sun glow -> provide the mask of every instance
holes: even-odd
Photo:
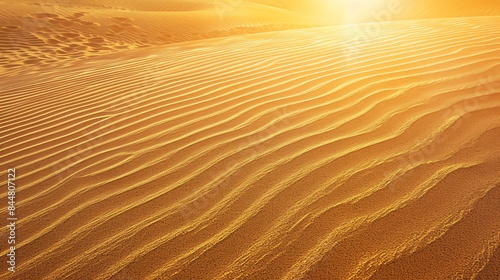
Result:
[[[390,14],[392,19],[393,17],[401,12],[403,6],[403,0],[318,0],[307,2],[307,5],[297,7],[310,15],[315,19],[328,23],[341,23],[350,24],[366,22],[379,21],[380,14],[387,18],[386,10]]]
[[[387,15],[387,13],[392,14],[399,14],[401,5],[400,0],[346,0],[344,7],[344,13],[345,23],[355,23],[371,21],[390,20]],[[382,16],[384,18],[379,18]]]

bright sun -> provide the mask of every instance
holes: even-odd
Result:
[[[381,16],[387,18],[389,13],[392,19],[398,13],[402,5],[403,0],[312,0],[308,1],[292,1],[294,4],[296,9],[302,11],[306,14],[311,15],[312,19],[322,21],[325,23],[332,23],[337,24],[340,22],[347,24],[378,21]],[[393,12],[385,12],[391,10]]]
[[[348,24],[352,23],[369,22],[389,21],[395,18],[398,14],[402,12],[402,0],[344,0],[344,22]]]

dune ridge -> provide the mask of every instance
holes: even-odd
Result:
[[[500,149],[496,143],[500,136],[500,17],[473,17],[395,22],[376,37],[346,50],[352,26],[324,27],[220,38],[133,50],[66,65],[49,73],[20,72],[10,77],[1,77],[0,160],[2,167],[14,166],[19,170],[19,252],[21,261],[15,277],[3,271],[0,276],[9,279],[390,279],[397,276],[407,279],[452,279],[456,277],[486,279],[500,272],[497,261],[500,241],[500,210],[497,203],[500,193]],[[435,264],[432,270],[423,270],[431,257]]]
[[[4,75],[17,73],[24,69],[39,71],[53,67],[60,67],[93,57],[114,53],[119,53],[135,49],[182,42],[257,33],[324,26],[373,22],[384,24],[392,21],[449,17],[465,17],[500,16],[500,9],[489,0],[464,0],[459,3],[451,0],[435,1],[398,0],[398,12],[386,14],[389,0],[362,1],[358,0],[317,0],[311,1],[295,0],[291,1],[271,0],[196,0],[187,1],[165,0],[148,0],[140,1],[106,0],[101,1],[85,0],[74,1],[60,0],[46,0],[42,1],[24,0],[13,1],[1,0],[0,5],[3,11],[0,18],[0,72]]]
[[[24,0],[13,2],[0,0],[0,6],[4,11],[0,20],[0,69],[4,74],[14,72],[27,67],[34,68],[60,67],[67,64],[97,56],[140,48],[210,38],[295,28],[309,27],[318,24],[306,19],[302,19],[290,10],[280,8],[275,5],[266,5],[249,1],[226,2],[206,0],[198,1],[176,1],[150,0],[137,2],[108,0],[102,1],[92,1],[88,0],[78,1],[52,0],[36,2]],[[251,18],[248,14],[255,14]]]

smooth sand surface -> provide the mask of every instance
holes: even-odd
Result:
[[[51,24],[46,31],[24,32],[13,24],[2,26],[2,33],[21,32],[15,45],[2,45],[4,73],[0,78],[0,171],[5,178],[8,167],[18,169],[17,273],[11,274],[2,264],[1,279],[436,279],[499,279],[500,267],[500,16],[479,16],[393,21],[369,38],[352,35],[366,25],[347,25],[294,29],[304,23],[290,25],[291,29],[253,34],[220,34],[211,38],[149,44],[139,34],[168,34],[158,31],[170,24],[159,11],[186,11],[186,22],[193,12],[209,13],[202,1],[145,1],[118,9],[119,1],[86,1],[61,13],[25,14]],[[126,30],[98,36],[93,32],[106,21]],[[36,6],[6,3],[4,12]],[[278,22],[292,21],[290,15],[284,12]],[[0,201],[7,206],[5,187],[0,193]],[[62,41],[76,42],[71,52]],[[171,34],[188,34],[170,26]],[[0,232],[5,240],[8,232],[3,225]],[[262,9],[261,1],[247,1]],[[0,254],[6,256],[7,248],[2,245]],[[1,206],[1,217],[6,216],[6,207]],[[265,24],[254,22],[258,29],[269,25]],[[282,9],[273,4],[265,9]],[[154,19],[148,25],[139,22]]]

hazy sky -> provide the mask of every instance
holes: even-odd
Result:
[[[327,22],[336,23],[351,23],[371,21],[379,21],[388,18],[391,20],[399,20],[423,18],[450,17],[492,15],[500,15],[500,0],[291,0],[287,1],[273,0],[251,0],[252,2],[265,3],[290,9]]]

